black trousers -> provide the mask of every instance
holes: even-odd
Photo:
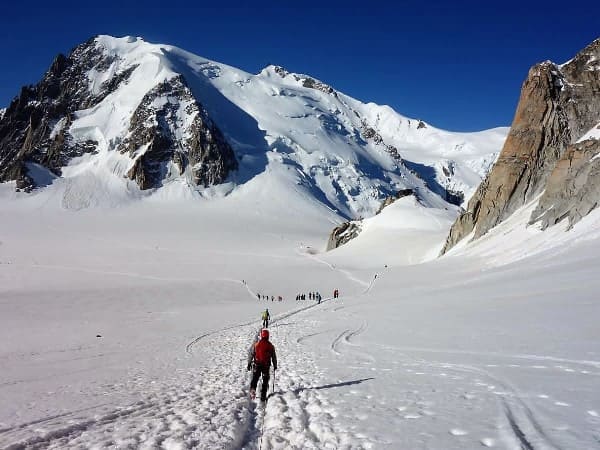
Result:
[[[270,378],[270,367],[266,366],[259,365],[255,365],[254,368],[250,388],[256,390],[258,383],[259,379],[262,374],[261,397],[262,400],[265,400],[267,396],[268,386]]]

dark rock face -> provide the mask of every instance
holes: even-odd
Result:
[[[274,70],[280,77],[285,78],[289,73],[286,69],[280,66],[274,66]]]
[[[128,66],[119,71],[119,57],[107,53],[93,38],[75,48],[68,56],[58,55],[38,85],[24,87],[0,118],[0,182],[16,180],[18,189],[32,189],[35,181],[28,174],[27,163],[37,163],[59,176],[62,169],[72,158],[97,151],[98,143],[92,140],[77,141],[68,133],[76,112],[96,106],[121,86],[127,83],[137,66]],[[187,172],[192,183],[205,186],[223,182],[231,170],[238,169],[233,151],[201,105],[194,98],[181,75],[164,82],[147,93],[131,118],[129,133],[121,142],[110,143],[111,149],[127,153],[135,160],[128,174],[143,189],[159,186],[171,167],[177,167],[180,173]],[[92,71],[104,74],[106,81],[92,90],[88,75]]]
[[[404,164],[401,156],[396,147],[388,144],[384,142],[383,138],[375,129],[371,127],[365,119],[361,120],[362,125],[361,130],[361,135],[365,140],[369,140],[373,141],[376,145],[382,145],[389,154],[400,164]]]
[[[326,84],[309,77],[302,80],[303,87],[315,89],[319,90],[328,94],[334,94],[337,98],[337,95],[332,87]]]
[[[359,222],[345,222],[339,226],[334,229],[331,234],[327,246],[327,251],[337,248],[346,243],[350,241],[359,235],[361,231],[361,228]]]
[[[330,235],[327,246],[327,251],[337,248],[347,243],[358,236],[362,230],[361,225],[361,221],[354,221],[350,222],[346,222],[335,228]],[[389,196],[384,200],[376,213],[377,216],[384,208],[401,198],[412,195],[416,197],[416,192],[412,189],[402,189],[394,196]]]
[[[569,228],[595,209],[600,201],[600,160],[596,157],[600,152],[600,141],[592,139],[581,142],[568,147],[562,158],[557,163],[547,182],[546,188],[531,218],[530,223],[540,222],[542,230],[565,219],[569,220]]]
[[[96,47],[93,39],[73,49],[68,57],[60,54],[55,59],[43,78],[37,85],[23,87],[20,93],[11,103],[0,120],[0,182],[16,180],[19,188],[27,189],[33,186],[33,180],[27,175],[26,162],[34,162],[44,166],[54,173],[60,175],[62,167],[72,158],[95,150],[96,142],[74,143],[66,132],[73,119],[73,112],[84,109],[99,102],[117,88],[119,84],[127,80],[133,69],[118,74],[112,79],[104,83],[97,94],[90,94],[87,72],[93,68],[97,70],[107,69],[113,60]]]
[[[386,207],[390,205],[399,199],[410,195],[414,195],[416,198],[416,194],[414,190],[409,188],[410,189],[403,189],[399,191],[398,192],[395,196],[390,196],[385,199],[382,203],[378,210],[377,209],[376,215],[380,213]]]
[[[307,88],[314,89],[324,92],[324,93],[332,95],[337,98],[338,96],[336,91],[330,86],[322,82],[310,77],[305,76],[301,76],[297,74],[291,74],[295,80],[302,82],[302,86]],[[273,66],[273,69],[280,77],[285,78],[291,73],[284,68],[280,66]]]
[[[195,99],[182,76],[177,76],[162,83],[147,93],[132,116],[128,136],[119,146],[118,150],[131,156],[135,161],[127,175],[143,189],[158,187],[165,178],[171,175],[168,171],[169,162],[178,169],[177,175],[181,175],[188,169],[191,173],[191,178],[196,185],[206,186],[223,183],[230,171],[237,169],[237,163],[233,151],[204,109]],[[189,123],[181,123],[180,117],[189,117]]]
[[[566,149],[600,121],[600,39],[597,39],[566,64],[560,66],[546,61],[533,67],[523,85],[519,102],[510,132],[503,149],[495,165],[469,202],[466,212],[459,217],[451,229],[442,253],[446,252],[459,241],[472,232],[475,240],[509,216],[517,209],[535,198],[545,189],[549,177],[565,153]],[[542,216],[539,210],[537,216]]]

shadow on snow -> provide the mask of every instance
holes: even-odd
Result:
[[[288,391],[276,391],[269,394],[269,397],[275,395],[281,395],[287,392],[291,392],[297,395],[301,392],[307,390],[319,390],[336,388],[354,385],[363,383],[363,382],[375,379],[374,377],[366,378],[335,383],[318,386],[301,387]]]

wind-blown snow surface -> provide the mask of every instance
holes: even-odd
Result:
[[[63,172],[64,182],[71,186],[68,192],[85,192],[78,198],[66,198],[64,206],[75,209],[110,204],[110,198],[95,196],[100,190],[84,188],[96,184],[110,184],[120,197],[138,197],[134,185],[123,180],[134,161],[114,150],[128,136],[130,119],[147,92],[166,80],[182,75],[196,98],[222,131],[234,150],[239,163],[239,170],[219,190],[227,192],[260,182],[260,178],[275,170],[290,171],[289,181],[299,189],[347,219],[372,216],[386,197],[406,188],[415,189],[426,206],[439,208],[446,191],[462,191],[466,202],[500,152],[508,129],[500,128],[474,133],[452,133],[400,115],[388,107],[357,101],[306,75],[290,73],[279,67],[269,66],[256,75],[197,56],[172,46],[148,43],[139,38],[99,36],[94,43],[106,57],[106,64],[87,73],[90,93],[95,94],[103,83],[117,75],[131,72],[129,78],[93,108],[77,112],[68,132],[74,141],[92,140],[98,143],[97,153],[74,159]],[[177,184],[182,195],[194,195],[197,188],[182,175],[163,180],[163,185]],[[182,113],[181,122],[191,119]],[[62,124],[59,120],[55,128],[56,133]],[[136,154],[140,155],[146,150],[142,147]],[[199,189],[205,196],[212,193]]]
[[[243,192],[216,200],[174,201],[167,193],[110,209],[94,208],[76,211],[61,209],[62,194],[54,185],[29,197],[14,193],[9,184],[0,188],[0,448],[245,448],[250,449],[397,448],[458,449],[470,448],[585,449],[600,448],[600,371],[598,279],[600,215],[593,212],[567,233],[506,225],[471,249],[457,248],[439,261],[407,266],[407,262],[424,261],[441,243],[448,219],[427,209],[398,223],[412,199],[405,197],[368,222],[358,239],[328,254],[321,252],[336,216],[319,210],[298,191],[285,192],[271,205],[252,201],[257,192]],[[260,312],[267,306],[275,319],[270,328],[280,363],[266,409],[247,398],[246,351],[258,331]],[[320,291],[324,302],[295,301],[296,294]],[[256,295],[283,296],[283,302],[258,300]],[[274,176],[263,189],[281,188]],[[341,299],[330,299],[334,287],[340,290]],[[284,202],[295,206],[278,215]]]

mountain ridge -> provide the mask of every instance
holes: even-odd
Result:
[[[19,188],[28,189],[46,185],[29,177],[45,167],[53,176],[72,178],[89,166],[105,166],[104,175],[133,180],[134,185],[122,183],[127,190],[154,190],[173,182],[186,184],[192,191],[218,185],[226,192],[253,180],[259,174],[276,164],[298,173],[296,184],[346,219],[373,215],[385,199],[404,189],[415,189],[426,206],[442,207],[468,199],[492,162],[504,138],[502,128],[475,133],[454,133],[438,130],[421,120],[409,119],[384,106],[361,102],[308,75],[291,73],[279,66],[271,65],[254,74],[200,57],[173,46],[147,43],[140,38],[116,38],[101,35],[77,46],[70,55],[57,57],[44,79],[48,83],[27,88],[12,102],[0,124],[0,180],[17,180]],[[52,76],[67,71],[70,60],[76,75],[55,81]],[[203,126],[193,125],[193,117],[202,117]],[[26,118],[37,117],[36,127],[31,127]],[[190,152],[189,145],[193,140],[199,148]],[[15,122],[20,110],[23,121]],[[59,102],[70,96],[72,101]],[[164,83],[178,84],[168,88]]]

